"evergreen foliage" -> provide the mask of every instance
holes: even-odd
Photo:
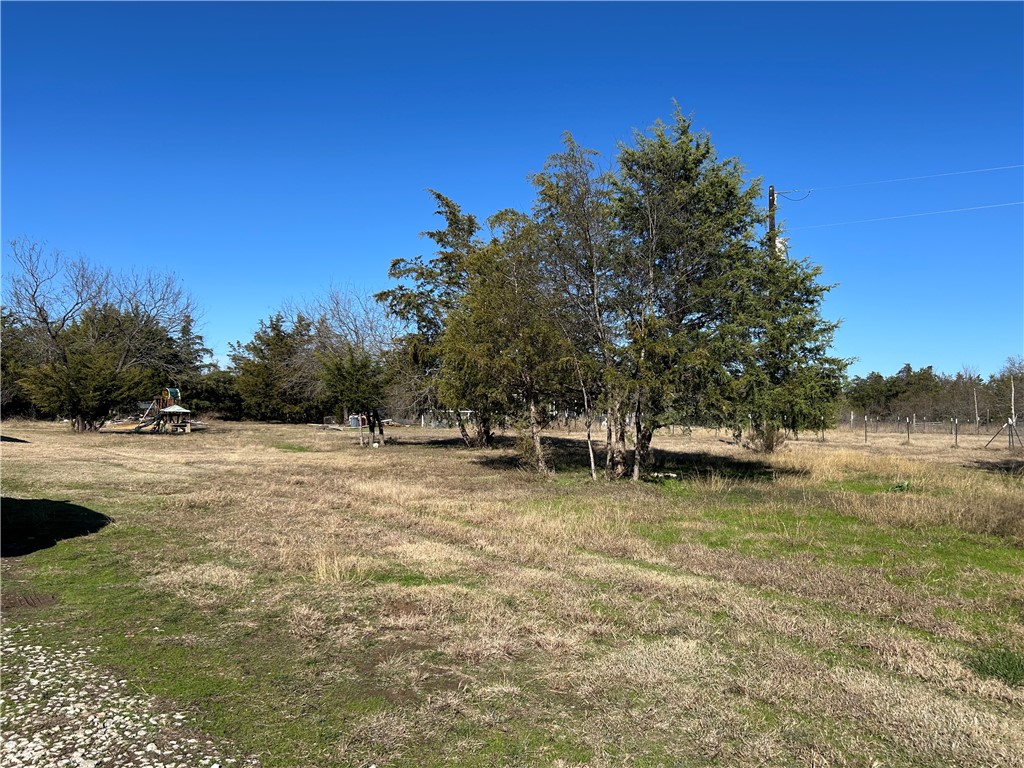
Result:
[[[533,452],[539,469],[546,470],[538,427],[552,407],[584,413],[589,429],[599,411],[606,422],[606,474],[640,479],[648,469],[653,432],[667,423],[717,423],[752,432],[750,444],[772,451],[786,433],[819,426],[838,393],[846,362],[827,354],[836,325],[820,318],[821,301],[830,287],[817,284],[820,269],[775,254],[756,236],[767,218],[757,205],[759,184],[746,184],[738,159],[720,159],[707,133],[697,133],[678,107],[670,125],[659,122],[620,148],[614,170],[599,172],[596,155],[565,134],[562,148],[531,179],[538,193],[532,217],[506,210],[487,221],[495,235],[486,246],[477,239],[477,221],[440,193],[432,192],[447,226],[427,235],[439,246],[435,258],[394,261],[390,276],[405,282],[377,297],[412,329],[403,346],[434,367],[422,369],[442,407],[472,410],[479,429],[476,445],[489,443],[490,424],[500,418],[523,419],[537,438]],[[628,441],[635,447],[629,464]]]
[[[300,313],[289,322],[280,311],[265,320],[261,320],[252,340],[243,345],[239,341],[231,345],[230,358],[235,371],[235,385],[241,402],[243,417],[263,421],[306,422],[312,420],[321,420],[326,409],[326,402],[323,382],[316,365],[316,353],[312,322]]]
[[[568,355],[567,341],[553,321],[555,297],[541,270],[542,244],[539,227],[526,215],[506,209],[487,220],[495,236],[488,245],[477,249],[467,260],[468,288],[449,315],[447,326],[439,344],[442,363],[438,388],[443,399],[450,403],[471,402],[492,418],[497,414],[524,421],[529,431],[530,458],[542,473],[548,469],[539,434],[549,420],[552,403],[564,402],[563,393],[571,384],[562,360]]]
[[[184,395],[193,413],[206,414],[211,417],[229,420],[239,420],[243,418],[243,403],[236,385],[236,373],[232,370],[224,370],[214,365],[206,369],[199,378],[184,391]]]
[[[26,398],[38,414],[67,418],[78,431],[95,429],[113,413],[134,411],[137,400],[147,399],[171,382],[195,380],[201,373],[208,351],[193,330],[192,302],[173,275],[115,274],[92,265],[81,258],[69,259],[57,250],[47,251],[44,245],[23,238],[9,242],[11,258],[18,268],[5,287],[4,340],[0,354],[3,358],[4,388],[12,388],[12,398]]]
[[[751,446],[770,452],[783,442],[786,434],[796,435],[803,430],[819,430],[834,419],[835,403],[841,391],[847,361],[828,355],[837,323],[825,321],[820,314],[821,303],[830,287],[816,282],[821,270],[804,261],[791,260],[764,245],[746,252],[721,289],[730,299],[730,317],[722,324],[722,338],[730,349],[718,353],[728,373],[728,423],[738,432],[749,428]]]
[[[446,387],[443,393],[439,387],[441,370],[445,365],[441,345],[451,315],[458,307],[468,288],[470,260],[483,245],[477,237],[479,226],[474,215],[463,213],[459,205],[441,193],[429,190],[437,205],[436,213],[445,220],[445,228],[421,233],[435,243],[437,249],[434,257],[426,261],[422,256],[393,260],[389,272],[391,278],[401,281],[397,287],[378,293],[375,298],[385,305],[390,313],[408,325],[409,331],[398,343],[401,353],[396,356],[395,373],[404,377],[411,388],[415,386],[422,409],[448,411],[454,415],[466,444],[477,447],[492,444],[494,411],[486,392],[470,388]],[[462,416],[465,410],[472,414],[475,434],[471,437]]]
[[[23,379],[26,369],[31,363],[32,356],[29,335],[22,321],[12,312],[5,308],[0,313],[0,408],[5,417],[32,415],[34,407],[30,397],[24,388]]]
[[[335,416],[343,421],[349,413],[362,414],[368,419],[383,408],[388,381],[388,371],[384,363],[352,344],[345,344],[341,350],[322,358],[322,377],[328,393],[327,399]]]
[[[1024,409],[1024,357],[1011,355],[1000,370],[986,380],[972,369],[966,368],[954,374],[936,373],[931,365],[916,369],[907,363],[896,373],[888,377],[874,371],[863,377],[854,377],[845,383],[843,401],[840,406],[846,412],[855,411],[859,419],[862,415],[882,420],[910,418],[927,421],[945,421],[956,418],[962,423],[1001,424]]]

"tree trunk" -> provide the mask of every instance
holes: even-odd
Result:
[[[98,422],[86,417],[82,415],[77,415],[71,420],[72,430],[79,433],[85,432],[96,431],[102,425],[102,421]]]
[[[596,463],[592,439],[592,427],[594,419],[594,415],[586,385],[584,381],[581,368],[577,360],[576,368],[580,383],[584,406],[585,418],[586,437],[592,480],[597,481]]]
[[[384,432],[383,423],[378,410],[375,408],[370,411],[368,420],[370,427],[370,434],[371,442],[373,441],[374,429],[379,434],[380,442],[384,443]]]
[[[459,428],[461,436],[467,447],[474,448],[490,447],[493,442],[493,432],[491,431],[489,418],[483,417],[478,419],[475,425],[475,436],[470,436],[460,412],[457,408],[455,411],[457,424]]]
[[[530,419],[530,429],[537,468],[540,473],[547,474],[551,472],[545,461],[541,439],[541,428],[536,401],[532,398],[529,403]]]
[[[609,479],[621,479],[627,475],[626,458],[625,431],[625,420],[621,401],[614,401],[607,411],[608,423],[607,442],[606,473]]]
[[[638,393],[634,415],[635,445],[632,470],[632,481],[639,481],[649,466],[650,448],[653,436],[654,427],[653,423],[645,422],[642,410],[642,399]]]
[[[489,417],[485,416],[481,416],[478,411],[476,427],[475,447],[481,448],[484,447],[489,447],[493,446],[494,436],[491,426],[491,421]]]
[[[472,448],[473,447],[473,442],[466,428],[464,421],[461,416],[461,412],[457,409],[455,411],[457,424],[459,428],[461,436],[467,447]]]
[[[586,412],[586,418],[585,422],[586,432],[586,439],[592,480],[597,481],[596,462],[592,439],[592,434],[593,414],[588,408]]]
[[[480,421],[476,427],[476,435],[474,439],[474,446],[479,448],[492,446],[494,437],[490,427],[489,421]]]
[[[632,478],[635,481],[640,480],[648,468],[650,461],[650,448],[653,436],[653,428],[649,425],[641,427],[638,413],[638,420],[636,426],[636,447],[634,455]]]

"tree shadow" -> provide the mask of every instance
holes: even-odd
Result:
[[[28,440],[5,435],[0,435],[0,442],[28,443],[31,442]]]
[[[474,462],[478,465],[491,469],[504,471],[521,470],[527,469],[531,466],[528,461],[519,455],[503,453],[494,453],[496,454],[482,455],[474,458]]]
[[[16,557],[54,546],[58,541],[87,535],[99,531],[113,520],[107,516],[84,507],[64,501],[41,499],[23,499],[4,497],[0,501],[3,510],[0,516],[0,557]]]
[[[699,452],[659,451],[660,456],[656,457],[656,472],[678,475],[680,479],[690,479],[710,475],[718,475],[726,478],[762,481],[771,481],[782,475],[803,475],[808,473],[804,470],[795,468],[778,468],[754,454],[747,458]]]
[[[409,442],[424,446],[442,448],[466,448],[466,445],[461,436],[443,437],[432,436],[428,438],[414,438],[408,441]],[[396,434],[396,432],[392,432],[388,434]]]
[[[698,451],[690,452],[656,448],[653,453],[653,459],[650,471],[653,475],[674,476],[680,479],[689,479],[714,474],[733,479],[760,480],[770,481],[781,475],[807,475],[807,470],[796,468],[779,468],[753,453],[748,457],[729,456]],[[590,471],[590,459],[585,441],[576,438],[545,435],[544,446],[551,464],[558,471]],[[502,470],[520,470],[531,467],[530,463],[517,456],[505,454],[479,456],[476,463],[492,468]],[[599,473],[603,473],[605,463],[604,442],[595,442],[594,446],[596,467]],[[515,439],[508,437],[498,439],[496,447],[511,448],[515,446]],[[632,456],[630,451],[626,458],[631,462]]]
[[[1024,475],[1024,458],[1009,457],[1000,459],[982,459],[976,460],[965,465],[969,467],[1000,474],[1020,475]]]
[[[518,442],[515,436],[508,434],[495,434],[491,445],[485,448],[478,448],[472,449],[476,455],[472,458],[475,464],[492,469],[503,471],[523,470],[532,466],[528,460],[514,451]],[[465,444],[460,437],[457,441],[457,447],[466,448]]]

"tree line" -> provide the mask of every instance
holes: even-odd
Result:
[[[925,421],[946,421],[957,418],[961,424],[1004,424],[1024,403],[1024,375],[1024,356],[1010,356],[1001,369],[986,379],[969,366],[954,374],[936,373],[930,365],[916,370],[908,363],[889,377],[874,371],[863,377],[854,377],[846,384],[842,409],[882,420],[913,418]]]
[[[846,362],[829,353],[836,324],[821,317],[821,303],[832,286],[820,283],[820,267],[787,256],[758,201],[760,181],[747,182],[739,159],[721,159],[707,134],[695,131],[677,107],[672,120],[637,132],[609,164],[566,134],[561,148],[530,178],[536,195],[529,211],[499,210],[482,221],[439,191],[430,190],[441,226],[423,234],[435,250],[429,255],[395,259],[388,270],[395,286],[368,298],[332,290],[303,307],[286,307],[260,323],[251,340],[231,344],[227,369],[216,367],[194,327],[195,306],[173,277],[117,275],[22,239],[9,244],[17,270],[5,286],[2,358],[4,412],[66,417],[78,431],[96,428],[105,418],[170,384],[183,389],[193,410],[215,412],[224,418],[309,422],[358,414],[381,430],[384,416],[450,418],[468,446],[490,446],[499,427],[517,427],[525,455],[541,473],[552,470],[541,434],[556,415],[571,414],[585,425],[592,475],[639,478],[650,468],[652,435],[668,424],[725,426],[754,448],[771,451],[788,435],[833,424],[844,393]],[[875,396],[856,378],[846,393],[850,403]]]

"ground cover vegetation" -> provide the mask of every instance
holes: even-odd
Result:
[[[457,431],[403,428],[397,446],[363,451],[352,433],[289,425],[223,422],[189,436],[74,433],[54,423],[5,421],[3,443],[3,622],[27,631],[36,646],[95,648],[92,664],[181,713],[196,737],[223,744],[222,754],[256,757],[263,766],[485,766],[1024,765],[1024,574],[1022,568],[1024,478],[1019,460],[985,448],[982,436],[921,435],[907,446],[899,435],[826,434],[826,441],[802,438],[771,454],[755,454],[732,442],[729,430],[657,431],[651,461],[663,477],[637,484],[593,483],[585,434],[547,431],[552,457],[564,470],[554,478],[522,469],[511,437],[496,436],[492,449],[463,450]],[[23,687],[15,669],[4,679],[4,691]]]
[[[198,309],[173,276],[118,274],[23,238],[11,243],[2,314],[3,619],[40,645],[96,648],[96,663],[192,716],[203,733],[269,765],[1022,765],[1024,637],[1022,478],[1019,458],[983,450],[987,435],[916,435],[825,432],[846,415],[1001,424],[1011,417],[1024,362],[1015,357],[987,381],[970,369],[948,377],[929,368],[845,380],[846,363],[828,352],[836,325],[820,316],[828,287],[813,264],[789,258],[756,203],[760,190],[678,112],[622,146],[610,167],[570,136],[531,178],[537,193],[531,211],[501,210],[481,221],[440,192],[430,191],[441,225],[424,234],[434,253],[392,262],[393,288],[367,298],[335,291],[267,317],[250,340],[232,345],[226,370],[213,365],[194,324]],[[129,412],[166,386],[179,387],[191,409],[212,415],[209,431],[179,437],[96,434],[104,419]],[[304,426],[352,414],[383,435],[384,417],[451,424],[453,429],[392,428],[383,450],[363,450],[350,433]]]

